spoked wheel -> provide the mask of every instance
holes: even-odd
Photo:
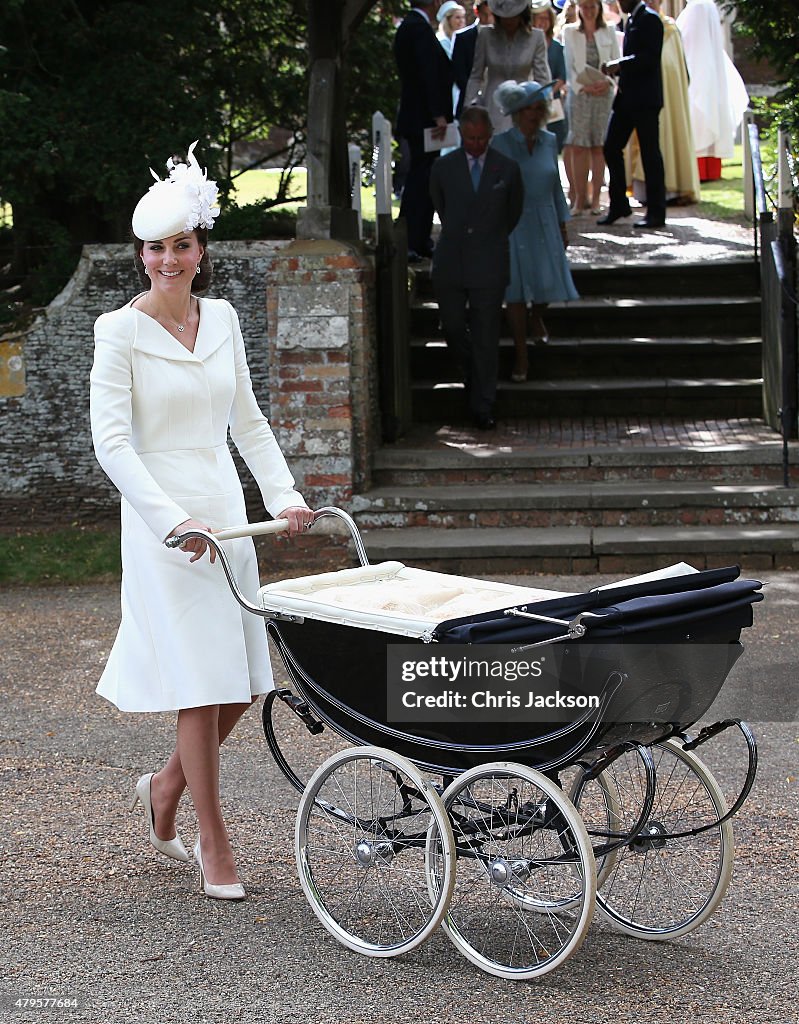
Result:
[[[409,760],[379,747],[359,747],[338,752],[321,765],[309,781],[300,802],[296,824],[295,847],[301,885],[310,904],[323,926],[349,949],[375,957],[395,956],[421,944],[443,920],[454,883],[453,837],[439,794]],[[432,899],[427,884],[426,858],[433,855],[440,866],[441,883]],[[428,834],[433,831],[436,838],[431,842]]]
[[[597,896],[597,909],[616,929],[633,936],[652,940],[670,939],[686,934],[704,922],[712,914],[726,892],[731,877],[734,848],[731,822],[712,825],[727,812],[726,802],[713,776],[695,754],[686,750],[674,739],[649,747],[655,765],[655,792],[650,814],[633,838],[607,857],[607,865],[598,860],[602,884]],[[621,832],[634,829],[646,792],[645,769],[641,753],[632,749],[620,756],[593,781],[576,784],[573,799],[589,831]],[[702,826],[712,826],[696,835],[684,834]]]
[[[510,762],[475,767],[454,780],[442,796],[452,826],[458,860],[454,889],[443,927],[459,951],[481,969],[503,978],[523,980],[546,974],[563,962],[580,946],[593,916],[596,882],[593,855],[588,835],[574,807],[559,787],[534,769]],[[429,885],[434,899],[446,884],[446,867],[438,858],[439,839],[432,828]]]

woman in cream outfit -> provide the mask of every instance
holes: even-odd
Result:
[[[513,127],[511,118],[504,115],[494,100],[495,89],[506,80],[521,82],[535,80],[540,83],[550,83],[551,77],[547,57],[547,42],[543,32],[533,27],[530,0],[489,0],[489,5],[494,17],[494,25],[479,27],[471,74],[466,86],[464,106],[479,102],[489,110],[494,133],[506,131]]]
[[[97,459],[122,495],[122,622],[97,691],[123,711],[177,712],[177,745],[163,769],[138,780],[134,800],[144,805],[151,843],[161,852],[180,860],[190,859],[174,829],[178,802],[188,784],[201,832],[195,850],[205,894],[222,899],[244,898],[219,802],[219,746],[254,700],[273,686],[264,625],[235,604],[221,568],[203,557],[207,546],[200,538],[184,542],[185,553],[165,548],[164,541],[192,529],[214,530],[246,521],[243,493],[227,443],[228,431],[255,478],[271,515],[288,519],[290,535],[312,524],[313,514],[299,494],[268,423],[254,397],[237,315],[226,300],[200,298],[193,293],[207,286],[211,271],[205,242],[215,214],[216,184],[207,181],[190,149],[188,164],[171,165],[170,178],[156,183],[138,204],[133,219],[137,267],[150,287],[120,309],[100,316],[95,324],[95,351],[90,394],[92,432]],[[241,589],[253,601],[260,583],[252,540],[240,539],[225,544]]]
[[[617,59],[620,55],[617,33],[604,23],[602,7],[598,0],[581,0],[578,6],[578,22],[565,27],[563,32],[569,93],[568,107],[569,133],[566,142],[573,147],[573,174],[575,194],[570,196],[573,214],[580,215],[584,209],[590,208],[593,213],[598,213],[605,168],[603,145],[615,90],[612,80],[606,76],[587,85],[577,80],[589,65],[598,71],[608,60]],[[591,197],[587,196],[589,169],[591,174]]]

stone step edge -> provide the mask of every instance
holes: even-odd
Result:
[[[746,447],[734,443],[724,446],[692,447],[641,447],[627,450],[594,448],[540,448],[517,451],[492,450],[489,443],[475,443],[469,450],[451,449],[380,448],[373,454],[372,471],[460,469],[494,471],[503,469],[544,468],[607,468],[625,466],[709,466],[782,465],[782,439],[775,433],[773,441],[757,441]],[[794,469],[799,458],[799,441],[790,441],[789,446],[789,461]]]
[[[670,347],[689,348],[707,348],[711,351],[716,348],[724,349],[762,346],[762,340],[760,336],[748,334],[740,336],[661,336],[624,338],[615,336],[587,337],[563,337],[551,338],[547,347],[541,347],[534,350],[539,354],[560,349],[602,349],[615,347],[624,350],[628,355],[631,350],[642,354],[652,355],[654,349],[660,352]],[[447,344],[441,334],[429,337],[413,336],[410,340],[411,348],[421,349],[425,348],[447,350]],[[502,336],[500,340],[500,347],[510,347],[514,344],[511,336]]]
[[[750,526],[682,527],[564,527],[458,528],[446,529],[427,527],[364,529],[361,536],[371,560],[427,558],[516,558],[528,556],[554,556],[587,557],[594,555],[651,554],[653,558],[667,554],[728,552],[732,559],[751,553],[799,553],[799,526]]]
[[[595,311],[610,311],[627,310],[653,316],[664,309],[693,311],[706,309],[715,310],[720,306],[729,307],[759,306],[761,302],[760,295],[755,293],[744,295],[706,295],[678,298],[656,295],[647,295],[638,292],[627,295],[620,293],[607,298],[589,297],[576,299],[569,302],[551,302],[547,308],[548,312]],[[412,309],[438,312],[438,303],[432,299],[425,298],[414,302]]]
[[[506,484],[484,484],[477,488],[472,484],[402,486],[383,485],[353,496],[351,506],[352,514],[373,513],[550,509],[608,509],[623,508],[631,510],[683,507],[753,508],[799,507],[799,488],[786,488],[775,482],[751,482],[731,484],[696,481],[651,481],[625,480],[619,481],[510,483]]]
[[[571,265],[572,272],[589,273],[610,273],[615,276],[623,276],[638,275],[659,278],[664,273],[674,276],[693,277],[695,272],[712,274],[720,272],[724,274],[747,270],[757,275],[757,265],[752,256],[725,256],[706,260],[676,261],[672,259],[660,260],[648,260],[644,263],[619,264],[615,263],[575,263]],[[413,275],[430,278],[430,263],[411,267]]]
[[[599,377],[581,378],[564,377],[544,380],[530,380],[519,383],[499,380],[498,390],[513,392],[536,392],[543,393],[569,391],[589,394],[600,392],[604,395],[615,392],[666,390],[670,391],[704,389],[722,389],[726,392],[733,388],[762,388],[764,378],[754,377],[728,378],[715,377],[697,378],[657,377],[651,378],[603,378]],[[446,391],[462,393],[464,385],[458,381],[444,381],[431,379],[411,380],[411,392]]]

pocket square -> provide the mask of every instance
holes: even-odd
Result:
[[[492,189],[503,189],[507,187],[507,183],[501,179],[495,183],[492,187]]]

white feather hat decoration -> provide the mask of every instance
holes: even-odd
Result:
[[[207,172],[201,169],[193,151],[197,144],[196,140],[189,148],[186,163],[174,163],[171,157],[167,162],[169,176],[163,180],[151,169],[155,182],[139,201],[134,211],[132,219],[132,229],[135,236],[144,241],[159,240],[200,227],[211,229],[219,212],[217,204],[218,190],[216,182],[207,180]]]

